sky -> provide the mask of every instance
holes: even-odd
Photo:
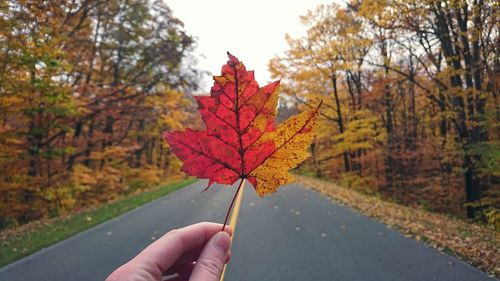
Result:
[[[239,58],[246,66],[247,70],[254,70],[256,79],[261,87],[272,80],[266,66],[269,60],[277,55],[282,55],[288,48],[285,38],[286,32],[295,38],[305,34],[306,28],[300,23],[300,16],[306,14],[308,10],[313,10],[318,4],[327,4],[333,1],[329,0],[164,0],[173,11],[174,16],[184,23],[187,33],[197,38],[197,48],[194,54],[198,60],[198,69],[208,71],[213,75],[219,75],[221,67],[227,60],[227,51]],[[201,84],[201,92],[207,93],[212,85],[212,80],[210,75]]]

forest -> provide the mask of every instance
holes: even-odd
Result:
[[[345,187],[402,204],[470,219],[500,228],[500,169],[499,46],[498,3],[492,0],[424,1],[409,0],[372,1],[350,0],[343,4],[321,5],[305,13],[300,19],[308,32],[303,36],[287,35],[289,49],[268,62],[273,78],[281,79],[280,119],[318,104],[322,100],[319,125],[311,150],[311,157],[295,172],[309,176],[329,179]],[[162,132],[201,125],[193,95],[204,72],[196,68],[196,41],[163,0],[56,0],[41,1],[1,0],[0,5],[0,229],[57,216],[153,187],[166,180],[182,176],[179,162],[161,136]]]
[[[181,127],[189,121],[193,109],[190,99],[184,93],[196,88],[198,72],[190,67],[191,53],[195,40],[184,31],[182,22],[174,17],[168,6],[161,1],[59,1],[0,1],[0,227],[25,223],[37,219],[56,216],[72,210],[111,200],[118,196],[157,184],[166,178],[178,175],[179,166],[160,137],[163,130]]]
[[[276,57],[268,64],[273,76],[282,80],[284,100],[293,104],[300,110],[323,100],[320,127],[312,147],[312,156],[302,172],[319,177],[333,178],[342,185],[403,204],[488,222],[499,227],[500,182],[499,103],[498,93],[499,71],[498,5],[493,1],[350,1],[345,8],[335,4],[320,6],[304,15],[301,19],[308,29],[305,36],[297,38],[287,36],[289,47],[285,54]]]

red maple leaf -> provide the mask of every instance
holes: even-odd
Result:
[[[214,77],[215,82],[211,90],[210,96],[196,96],[199,109],[207,130],[198,130],[188,129],[183,132],[165,132],[164,137],[171,147],[174,154],[184,162],[182,170],[188,174],[200,178],[209,179],[208,187],[215,182],[222,184],[234,184],[238,179],[242,179],[227,215],[245,179],[249,179],[260,196],[276,191],[279,186],[294,180],[287,172],[308,157],[306,150],[312,140],[311,131],[316,123],[318,108],[311,109],[289,119],[277,128],[275,124],[279,80],[260,88],[255,80],[253,71],[246,71],[245,66],[235,57],[228,53],[229,61],[223,66],[221,75]]]

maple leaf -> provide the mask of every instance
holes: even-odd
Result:
[[[279,186],[291,182],[294,178],[287,172],[295,167],[309,156],[306,150],[312,141],[311,132],[316,125],[319,106],[292,117],[276,128],[276,117],[279,80],[260,88],[254,77],[254,71],[247,71],[244,65],[235,57],[228,53],[229,60],[222,68],[222,75],[214,77],[214,83],[209,96],[195,96],[206,130],[187,129],[182,132],[165,132],[163,135],[175,155],[183,161],[182,170],[187,174],[201,178],[209,179],[208,189],[213,183],[226,184],[233,184],[239,179],[249,179],[259,196],[275,192]]]

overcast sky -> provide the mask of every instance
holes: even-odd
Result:
[[[288,33],[294,37],[304,34],[306,28],[301,25],[299,17],[320,4],[326,4],[333,1],[321,0],[164,0],[173,11],[174,16],[184,22],[186,31],[197,38],[198,47],[195,53],[199,61],[198,68],[204,70],[209,71],[214,75],[220,74],[220,68],[227,60],[226,51],[230,52],[244,62],[247,69],[255,71],[255,76],[259,85],[263,86],[271,80],[267,67],[268,61],[276,55],[281,55],[287,48],[284,34]],[[212,85],[211,78],[207,78],[201,86],[207,93]]]

